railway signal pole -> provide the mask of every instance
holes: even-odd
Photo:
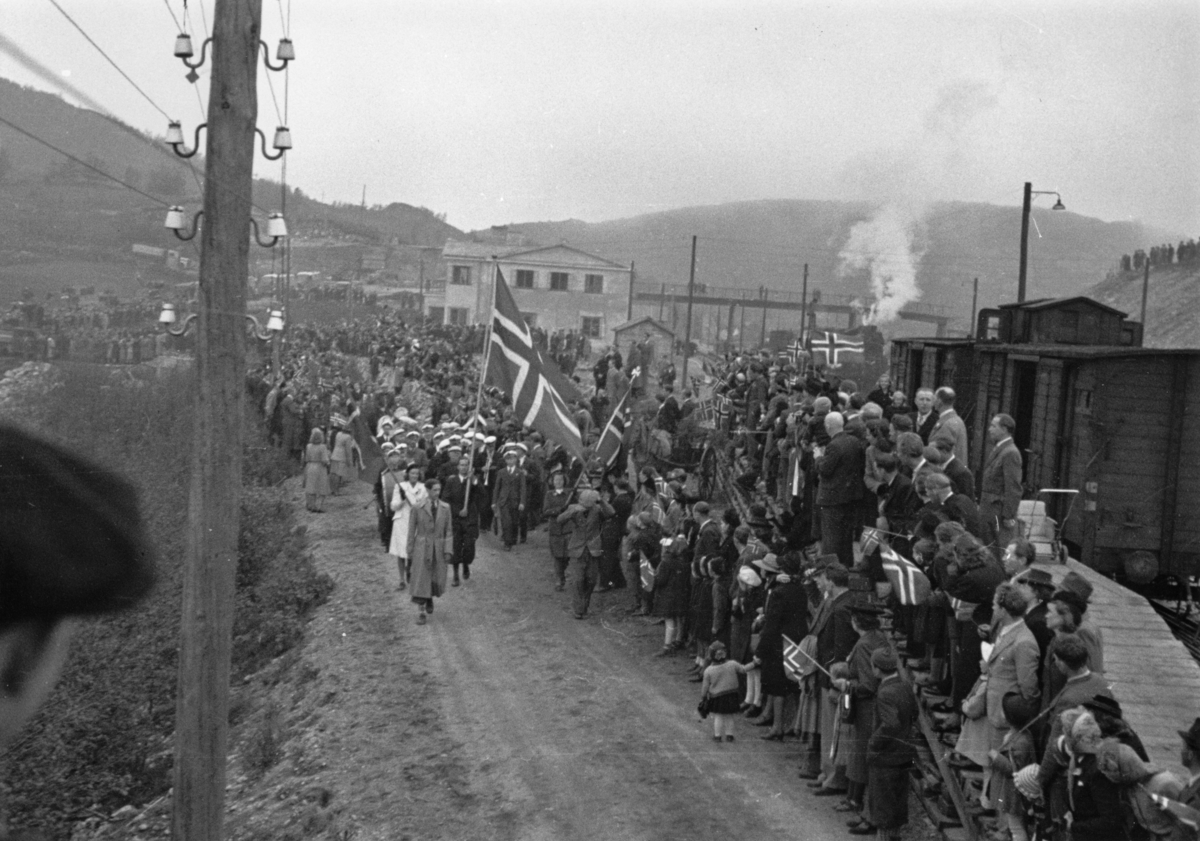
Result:
[[[228,707],[242,471],[246,337],[245,320],[253,159],[257,111],[256,82],[260,35],[261,0],[216,0],[213,19],[211,83],[207,121],[206,172],[200,270],[193,444],[184,573],[177,704],[172,836],[175,841],[218,841],[222,840],[228,744]]]

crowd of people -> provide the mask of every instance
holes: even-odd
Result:
[[[1147,264],[1151,267],[1177,263],[1182,264],[1189,263],[1197,258],[1197,243],[1193,238],[1186,241],[1181,240],[1177,245],[1166,243],[1160,245],[1152,246],[1149,250],[1137,249],[1132,255],[1126,254],[1122,255],[1120,262],[1121,271],[1141,271]]]
[[[1200,805],[1200,722],[1181,734],[1186,781],[1152,764],[1104,677],[1103,633],[1088,612],[1090,584],[1075,572],[1056,582],[1020,534],[1021,460],[1011,416],[991,417],[979,481],[968,467],[968,433],[951,388],[921,388],[909,399],[882,376],[868,392],[853,382],[763,354],[734,356],[716,365],[709,397],[675,396],[674,370],[608,350],[571,406],[586,443],[582,461],[515,419],[505,394],[479,386],[477,356],[483,338],[477,329],[407,324],[383,319],[371,330],[322,328],[293,343],[281,380],[263,401],[269,418],[283,417],[280,443],[305,463],[311,508],[322,508],[323,477],[349,477],[378,445],[384,464],[372,471],[381,542],[423,625],[446,590],[469,581],[479,536],[492,530],[503,550],[522,552],[530,531],[545,525],[553,589],[568,591],[577,619],[587,618],[595,591],[627,590],[629,612],[663,624],[662,657],[688,657],[717,741],[733,741],[739,715],[764,728],[763,739],[800,745],[798,776],[850,820],[849,834],[897,837],[908,818],[909,780],[918,761],[914,727],[923,704],[955,748],[951,761],[986,778],[980,807],[995,811],[996,838],[1118,839],[1195,836],[1185,817]],[[644,438],[705,436],[725,449],[738,474],[731,504],[720,510],[698,494],[696,472],[656,459]],[[929,583],[930,595],[914,605],[900,598],[883,563],[885,550],[913,560]],[[595,456],[600,430],[627,396],[632,411],[621,451],[608,463]],[[352,367],[344,347],[370,351]],[[900,675],[915,673],[917,693]]]

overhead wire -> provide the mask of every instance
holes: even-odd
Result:
[[[116,70],[123,77],[160,113],[170,121],[170,115],[165,111],[102,49],[56,0],[48,0]]]

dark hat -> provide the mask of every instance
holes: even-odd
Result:
[[[884,672],[893,672],[897,670],[898,666],[896,655],[888,648],[880,648],[875,650],[871,657],[871,662],[874,667]]]
[[[879,616],[885,613],[885,609],[877,605],[869,603],[852,604],[849,609],[852,614],[864,616]]]
[[[801,564],[799,553],[789,552],[782,555],[778,560],[781,571],[789,575],[794,576],[800,574]]]
[[[1101,695],[1096,695],[1089,700],[1082,703],[1082,706],[1089,710],[1104,713],[1115,718],[1122,718],[1123,713],[1119,703],[1113,698]]]
[[[1075,593],[1082,598],[1085,604],[1089,601],[1094,588],[1092,584],[1083,576],[1074,570],[1068,572],[1059,585],[1060,590],[1066,590]]]
[[[1200,752],[1200,717],[1196,718],[1191,727],[1188,731],[1177,731],[1187,746],[1193,751]]]
[[[1010,691],[1003,696],[1002,705],[1004,717],[1012,727],[1019,729],[1025,727],[1040,711],[1040,700],[1036,698],[1032,699],[1025,698],[1019,691]]]
[[[1081,614],[1087,611],[1087,601],[1077,593],[1069,590],[1056,590],[1051,597],[1050,601],[1059,601],[1071,605]]]
[[[1046,570],[1035,568],[1028,569],[1019,576],[1018,581],[1034,586],[1053,587],[1053,578]]]

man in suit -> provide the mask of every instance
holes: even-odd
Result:
[[[964,464],[969,460],[967,431],[965,423],[954,409],[956,395],[953,389],[943,386],[934,393],[934,408],[939,416],[930,434],[929,441],[931,443],[943,438],[951,442],[954,455]]]
[[[1036,639],[1023,620],[1029,604],[1026,596],[1017,585],[1006,583],[996,588],[993,603],[993,621],[996,634],[994,645],[986,660],[987,685],[986,700],[986,714],[995,734],[992,743],[999,744],[1009,726],[1004,714],[1003,699],[1009,693],[1016,692],[1032,711],[1038,710],[1040,694],[1038,680],[1039,648]]]
[[[933,411],[934,401],[934,393],[932,389],[926,388],[920,388],[914,399],[916,410],[909,415],[913,421],[913,429],[921,438],[923,444],[928,444],[930,436],[938,419],[937,413]]]
[[[949,478],[944,473],[931,471],[925,474],[924,484],[929,501],[923,511],[931,511],[940,519],[946,519],[961,523],[970,533],[982,541],[986,539],[985,527],[976,505],[968,495],[953,492]]]
[[[470,580],[470,566],[474,559],[476,544],[479,534],[479,514],[483,489],[480,478],[472,473],[470,456],[462,455],[457,459],[456,472],[445,480],[442,495],[445,502],[450,506],[452,517],[453,556],[450,561],[453,573],[452,586],[460,586],[460,567],[462,580]]]
[[[840,563],[847,568],[854,566],[853,545],[856,529],[861,522],[859,510],[864,492],[865,452],[861,441],[844,431],[844,422],[841,413],[831,411],[825,416],[824,427],[831,439],[825,448],[814,448],[816,467],[819,478],[816,501],[820,514],[823,553],[837,555]]]
[[[899,679],[896,658],[889,648],[876,650],[872,656],[872,672],[879,681],[876,697],[872,731],[867,744],[868,772],[867,816],[858,824],[850,828],[850,835],[877,835],[879,839],[899,839],[908,819],[909,774],[916,757],[916,750],[911,738],[912,729],[918,713],[916,701],[910,688]]]
[[[832,556],[826,555],[817,560],[826,562],[815,575],[815,582],[824,596],[808,633],[816,638],[816,660],[827,672],[834,663],[846,661],[859,637],[852,624],[851,607],[855,596],[849,589],[849,570]],[[838,725],[838,693],[834,691],[828,675],[819,670],[806,678],[806,682],[815,681],[815,686],[806,687],[806,691],[811,689],[817,700],[819,735],[814,737],[804,758],[804,769],[811,772],[819,758],[820,773],[810,785],[819,797],[845,793],[848,788],[843,766],[835,765],[827,747],[832,746]]]
[[[926,457],[929,462],[940,466],[942,470],[950,480],[955,493],[962,493],[974,499],[976,491],[974,475],[967,465],[956,457],[949,441],[944,438],[938,438],[930,445],[936,454],[934,458]]]
[[[525,472],[518,466],[519,451],[511,447],[504,452],[505,466],[498,471],[495,477],[492,508],[499,523],[502,540],[506,551],[510,551],[516,542],[520,515],[525,509],[528,492]]]
[[[980,513],[988,531],[991,544],[1002,547],[1007,545],[1017,533],[1017,511],[1022,495],[1022,455],[1013,440],[1015,421],[1008,414],[997,414],[991,421],[988,430],[988,437],[992,444],[986,458],[980,480]]]

